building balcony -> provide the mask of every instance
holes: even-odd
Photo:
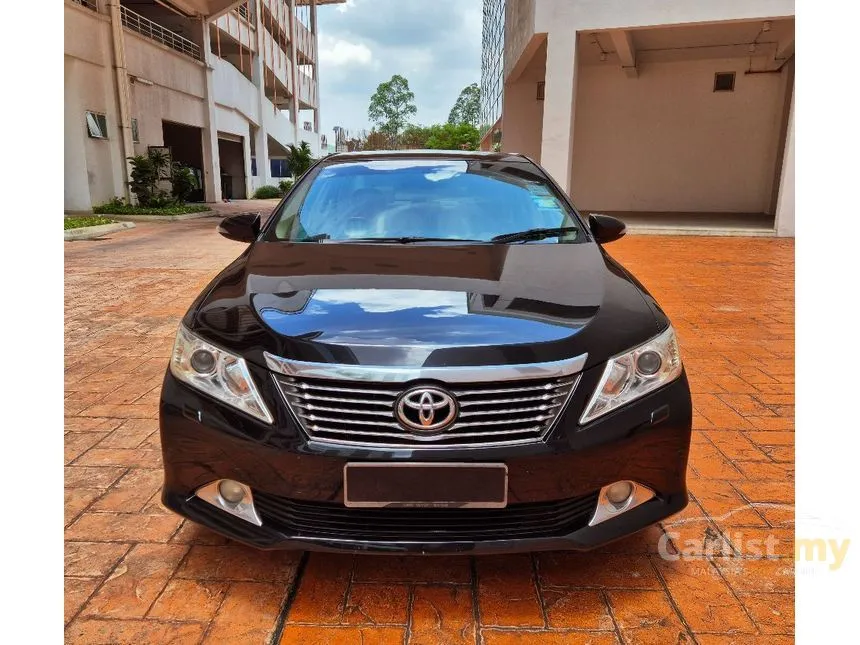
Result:
[[[233,41],[240,44],[244,49],[255,53],[257,49],[257,37],[254,23],[250,21],[251,16],[246,13],[244,18],[238,11],[232,11],[220,17],[215,21],[215,25],[224,33],[228,35]]]
[[[316,80],[303,72],[299,71],[297,75],[298,89],[298,98],[301,109],[314,109],[318,107],[318,90]]]
[[[317,59],[317,47],[316,36],[298,20],[295,21],[296,35],[296,48],[298,60],[303,64],[314,64]]]
[[[266,68],[272,72],[278,80],[286,89],[289,94],[293,94],[293,82],[290,61],[288,54],[284,51],[267,30],[263,30],[263,60]]]
[[[98,12],[98,8],[96,0],[71,0],[72,3],[90,9],[90,10]]]
[[[202,60],[202,50],[198,44],[176,33],[121,5],[120,9],[121,21],[124,27],[143,36],[199,61]]]

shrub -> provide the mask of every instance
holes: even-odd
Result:
[[[115,198],[108,203],[93,207],[93,213],[98,214],[135,215],[176,215],[208,211],[210,208],[204,204],[180,205],[174,204],[158,207],[149,206],[147,207],[127,204],[122,201]]]
[[[115,220],[99,216],[82,216],[78,217],[68,217],[64,218],[64,230],[109,224],[114,223]]]
[[[294,183],[292,179],[284,179],[279,182],[278,187],[282,195],[286,195],[292,187]]]
[[[174,163],[171,177],[172,195],[177,204],[184,204],[187,200],[192,191],[197,190],[198,186],[197,178],[189,167],[179,163]]]
[[[277,186],[265,185],[260,187],[254,192],[253,197],[255,199],[269,199],[278,198],[282,196],[281,190]]]
[[[169,170],[169,158],[167,154],[158,150],[149,150],[147,155],[137,155],[129,158],[132,168],[131,172],[130,189],[142,206],[160,206],[170,202],[171,198],[166,192],[158,187],[158,182],[166,177]]]

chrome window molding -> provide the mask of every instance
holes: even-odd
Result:
[[[433,367],[401,367],[339,364],[308,362],[282,358],[264,351],[265,362],[270,370],[290,377],[355,381],[371,381],[381,383],[403,383],[415,380],[438,380],[447,383],[464,383],[558,378],[576,374],[582,371],[587,359],[587,354],[552,362],[506,365]]]

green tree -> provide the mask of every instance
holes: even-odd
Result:
[[[418,125],[410,124],[404,130],[399,139],[399,143],[398,147],[402,149],[422,149],[427,148],[427,140],[430,135],[430,128]]]
[[[439,125],[434,125],[429,128],[429,135],[426,142],[426,148],[431,149],[456,150],[477,150],[480,142],[479,130],[472,124],[466,123],[456,124],[446,123]]]
[[[448,119],[448,123],[453,125],[468,124],[478,127],[480,119],[480,88],[477,83],[473,83],[463,89],[451,110]]]
[[[390,80],[379,84],[371,99],[368,111],[368,118],[379,126],[379,131],[386,135],[392,143],[397,141],[399,135],[407,124],[409,117],[417,114],[417,109],[414,103],[414,94],[410,91],[407,79],[399,75],[393,75]]]
[[[374,129],[372,129],[370,133],[367,133],[363,140],[361,148],[363,150],[386,150],[392,148],[392,140],[388,135]]]
[[[309,144],[303,140],[299,146],[292,144],[287,145],[289,155],[287,161],[287,167],[295,179],[299,178],[309,169],[313,162],[312,153]]]

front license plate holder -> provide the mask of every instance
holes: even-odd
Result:
[[[346,507],[361,508],[404,507],[431,508],[503,508],[507,505],[508,475],[507,465],[495,463],[395,463],[351,462],[344,465],[344,503]]]

